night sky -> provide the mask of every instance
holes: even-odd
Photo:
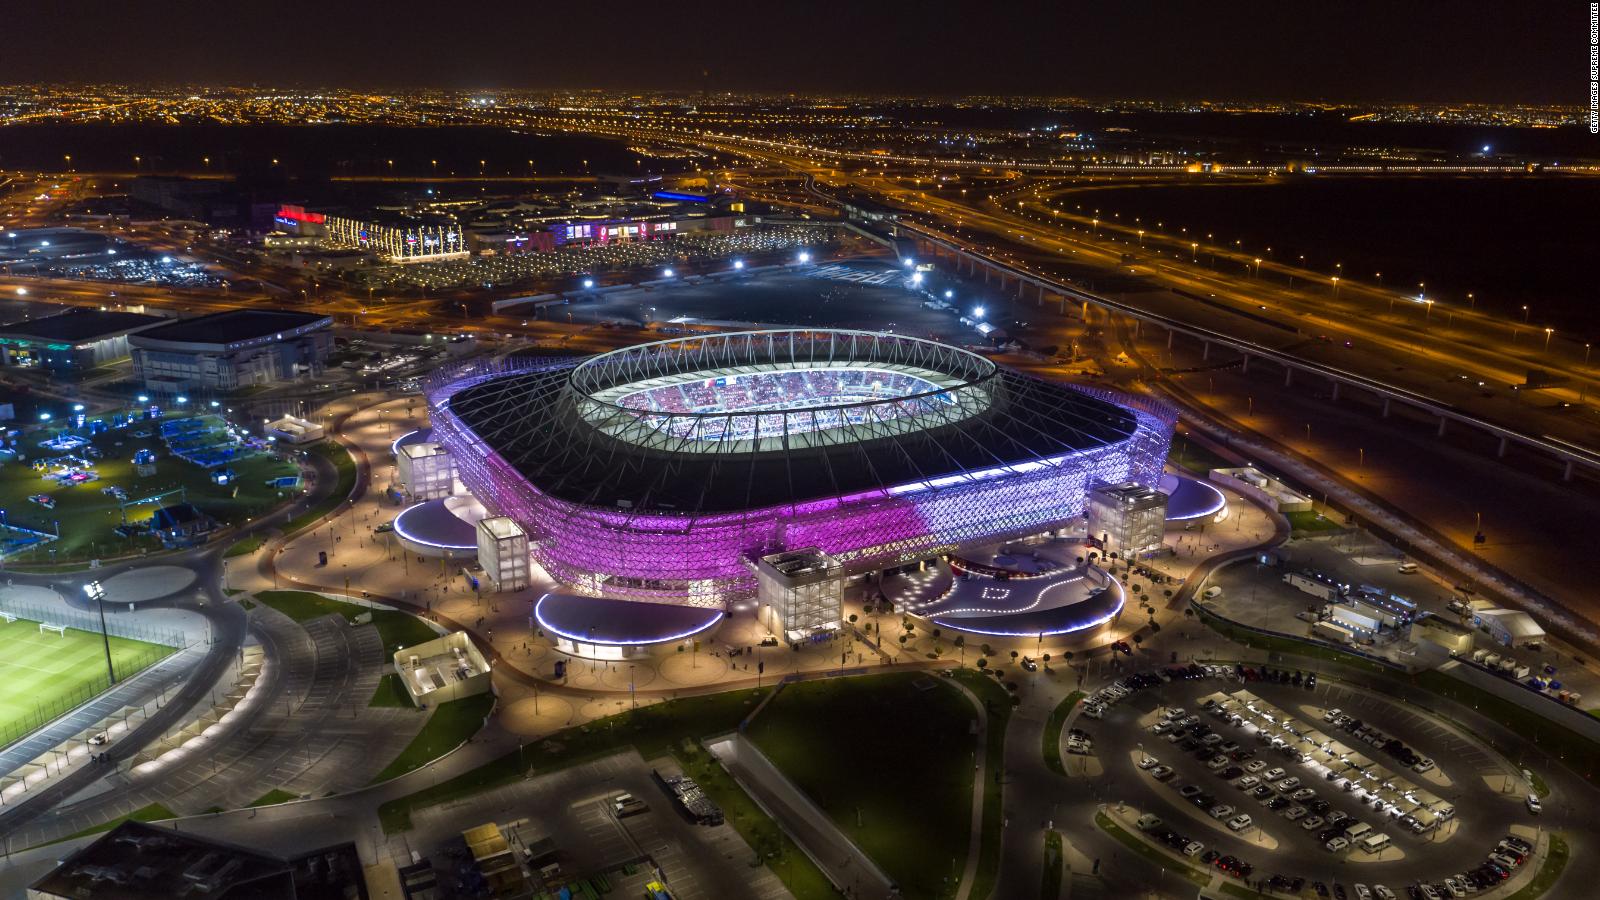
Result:
[[[299,0],[149,0],[125,2],[7,2],[0,82],[208,83],[489,89],[517,87],[869,92],[926,96],[976,92],[1149,98],[1245,98],[1586,103],[1587,4],[1570,0],[1444,3],[1437,0],[1217,2],[975,2],[643,3],[508,0],[502,2]]]

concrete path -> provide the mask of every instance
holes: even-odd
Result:
[[[742,734],[733,734],[707,743],[707,750],[717,757],[740,785],[783,829],[822,870],[835,885],[847,888],[851,896],[865,900],[887,899],[896,896],[891,878],[850,840],[828,815],[787,778]]]

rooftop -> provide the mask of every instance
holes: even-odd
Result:
[[[148,327],[164,321],[161,317],[134,313],[75,308],[48,317],[20,321],[0,326],[0,334],[44,340],[75,342],[113,336]]]
[[[151,340],[216,344],[223,344],[254,339],[313,325],[320,322],[331,322],[331,317],[322,314],[275,310],[231,310],[178,321],[142,332],[140,337]]]
[[[295,896],[290,866],[279,858],[130,820],[66,858],[62,864],[32,886],[33,891],[52,896],[100,900],[153,900],[157,898],[185,898],[189,900],[276,900]]]

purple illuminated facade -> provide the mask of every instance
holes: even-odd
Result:
[[[619,351],[582,363],[543,361],[472,365],[440,374],[427,389],[434,439],[450,449],[459,477],[487,508],[528,528],[533,555],[551,576],[586,594],[714,607],[755,593],[751,557],[784,549],[819,547],[856,572],[906,563],[968,544],[1039,533],[1082,516],[1089,486],[1099,482],[1158,482],[1176,418],[1172,409],[1094,389],[1050,384],[998,369],[980,356],[918,339],[849,332],[763,332],[696,338]],[[793,413],[767,405],[664,413],[605,403],[605,399],[676,384],[700,395],[769,372],[784,372],[791,383],[851,368],[915,373],[916,396],[813,398]],[[797,487],[791,497],[772,485],[775,471],[811,477],[824,467],[844,490],[821,495]],[[607,466],[644,486],[625,500],[604,494]],[[684,482],[710,495],[692,508],[667,489],[685,494]],[[542,462],[563,453],[573,456],[557,474]],[[684,435],[716,435],[709,450]],[[725,437],[759,434],[760,445]],[[1054,422],[1064,438],[1046,434]],[[730,500],[728,484],[742,492]]]

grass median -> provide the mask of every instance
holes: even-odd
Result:
[[[1096,811],[1095,818],[1096,824],[1105,832],[1138,856],[1163,869],[1178,875],[1201,887],[1209,884],[1211,877],[1209,873],[1197,870],[1170,857],[1121,827],[1103,812]]]
[[[328,440],[306,451],[328,460],[336,472],[336,482],[331,493],[314,504],[305,511],[287,521],[282,528],[284,535],[289,536],[313,524],[336,509],[347,499],[354,488],[357,478],[357,468],[354,460],[346,449],[336,441]]]
[[[1081,691],[1074,691],[1069,694],[1055,707],[1047,720],[1042,738],[1042,752],[1046,766],[1057,774],[1065,775],[1064,761],[1061,755],[1060,737],[1066,721],[1072,710],[1086,695]]]
[[[1570,856],[1570,847],[1560,834],[1551,833],[1549,850],[1542,862],[1539,870],[1530,882],[1509,896],[1504,900],[1536,900],[1550,890],[1563,873]]]
[[[427,623],[415,616],[399,610],[369,607],[329,597],[309,591],[285,590],[258,592],[255,596],[259,600],[298,622],[303,622],[326,615],[339,615],[353,625],[361,615],[370,614],[372,623],[377,629],[385,650],[390,653],[403,647],[414,646],[437,638],[439,634]]]
[[[1040,900],[1056,900],[1060,895],[1064,865],[1063,843],[1060,833],[1051,829],[1044,836],[1044,866],[1041,878]]]

